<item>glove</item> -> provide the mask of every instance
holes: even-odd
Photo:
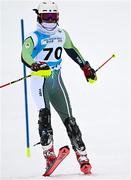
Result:
[[[34,62],[31,66],[31,70],[33,71],[37,71],[40,70],[40,64],[39,64],[35,62],[35,64]]]
[[[50,75],[51,77],[52,72],[49,66],[45,63],[44,64],[42,63],[36,63],[36,62],[32,64],[31,67],[32,72],[31,73],[32,76],[36,76],[48,78]]]
[[[40,64],[36,62],[32,64],[31,67],[32,72],[33,71],[46,70],[50,69],[48,65],[46,63],[42,64]]]
[[[94,69],[92,68],[91,67],[89,63],[87,61],[84,66],[82,68],[83,71],[87,81],[90,83],[94,83],[97,79],[97,77]]]

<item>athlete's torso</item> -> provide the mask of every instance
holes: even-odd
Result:
[[[54,34],[48,35],[42,33],[38,31],[33,32],[32,36],[31,36],[33,40],[34,44],[34,49],[32,53],[32,58],[37,62],[46,62],[51,68],[60,66],[62,59],[61,57],[62,53],[63,45],[65,41],[65,34],[63,30],[58,29]]]

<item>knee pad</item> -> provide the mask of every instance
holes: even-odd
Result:
[[[50,110],[46,108],[42,109],[40,109],[39,113],[39,117],[38,124],[43,126],[46,127],[51,123],[51,117]]]
[[[49,145],[53,138],[53,131],[51,125],[51,117],[50,110],[46,108],[42,109],[40,109],[39,114],[39,121],[38,119],[39,129],[40,141],[43,146],[48,145]]]
[[[39,114],[39,118],[38,122],[39,126],[39,130],[40,130],[43,129],[41,130],[46,129],[51,129],[51,117],[50,110],[46,108],[42,109],[40,109]]]
[[[82,135],[80,130],[78,126],[74,117],[70,117],[66,119],[64,123],[65,126],[69,137],[71,141],[71,143],[73,147],[74,150],[79,149],[84,150],[85,148],[85,147],[84,143],[82,139]]]

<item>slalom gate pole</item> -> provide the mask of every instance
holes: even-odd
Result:
[[[29,131],[29,125],[28,110],[28,103],[27,88],[27,83],[26,76],[27,78],[26,73],[26,68],[24,64],[23,65],[23,69],[24,79],[23,77],[24,81],[24,91],[25,105],[25,111],[26,125],[26,153],[27,157],[30,157],[30,146]],[[23,46],[24,40],[24,21],[25,20],[21,19],[21,32],[22,44]]]

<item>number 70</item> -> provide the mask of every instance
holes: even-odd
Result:
[[[57,47],[54,52],[54,56],[56,59],[60,59],[61,57],[62,51],[62,47]],[[44,60],[48,60],[50,56],[53,52],[53,48],[44,48],[43,51],[47,51],[47,55],[45,56]]]

